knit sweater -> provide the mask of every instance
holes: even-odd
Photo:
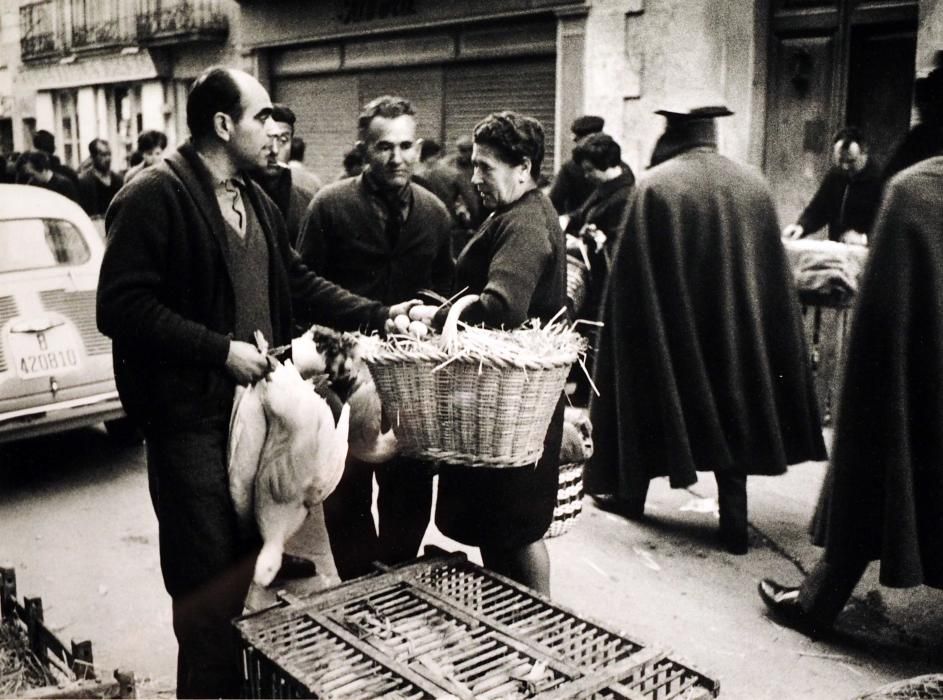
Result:
[[[229,419],[235,383],[225,368],[231,336],[235,329],[235,300],[227,258],[225,225],[213,191],[212,178],[191,144],[186,144],[160,164],[146,169],[117,194],[107,214],[108,244],[101,269],[98,291],[98,327],[112,339],[117,384],[125,409],[143,426],[145,433],[172,430],[210,419]],[[306,321],[352,329],[362,327],[380,329],[389,311],[385,307],[347,292],[308,270],[288,244],[284,222],[274,203],[249,178],[245,193],[263,231],[269,253],[269,305],[272,321],[272,345],[288,343],[295,314]]]
[[[297,247],[305,264],[326,278],[356,293],[389,305],[411,298],[421,289],[430,288],[444,295],[450,294],[454,267],[450,251],[451,218],[444,204],[433,194],[421,187],[411,184],[411,202],[408,215],[395,242],[390,240],[386,230],[386,219],[362,175],[325,186],[314,198],[308,210]]]
[[[493,327],[515,328],[530,318],[551,319],[565,304],[566,277],[565,242],[554,208],[546,196],[534,188],[509,205],[499,206],[465,247],[456,264],[456,288],[468,287],[468,292],[480,295],[479,300],[466,308],[460,318],[470,324],[483,323]],[[445,308],[436,317],[437,324],[441,324]]]

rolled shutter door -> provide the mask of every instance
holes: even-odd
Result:
[[[294,132],[306,141],[305,164],[310,168],[326,183],[334,180],[342,170],[343,156],[356,142],[356,117],[360,109],[357,78],[351,75],[338,76],[311,76],[278,78],[273,85],[275,101],[284,103],[294,111],[297,118]]]
[[[482,118],[495,111],[510,110],[537,118],[543,125],[545,132],[545,155],[542,172],[549,176],[553,171],[555,122],[555,84],[556,76],[555,57],[542,57],[450,65],[444,71],[444,96],[445,136],[449,152],[454,151],[455,141],[462,135],[471,135],[474,127]]]

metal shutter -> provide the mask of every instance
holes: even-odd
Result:
[[[553,171],[555,122],[555,57],[513,59],[446,66],[444,73],[445,100],[444,105],[446,143],[451,153],[458,137],[471,134],[474,127],[482,118],[495,111],[512,110],[537,118],[544,126],[546,151],[542,172],[549,176]]]
[[[278,78],[272,86],[276,101],[286,103],[297,115],[295,133],[303,138],[306,144],[305,164],[310,168],[326,183],[334,180],[342,170],[343,155],[356,142],[356,117],[360,109],[357,78],[351,75],[338,76],[311,76]]]

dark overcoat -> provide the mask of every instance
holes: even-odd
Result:
[[[943,157],[936,157],[906,169],[890,182],[876,222],[871,253],[854,314],[842,391],[838,409],[832,462],[813,529],[815,542],[826,547],[825,558],[834,561],[846,556],[881,561],[880,581],[887,586],[943,585],[943,411]]]
[[[780,474],[788,464],[825,457],[795,288],[784,252],[772,199],[761,176],[705,147],[694,147],[650,170],[637,187],[616,252],[607,289],[595,383],[602,395],[590,405],[597,449],[585,475],[590,493],[609,493],[636,499],[654,476],[669,476],[673,488],[694,484],[698,470],[735,470],[749,474]]]

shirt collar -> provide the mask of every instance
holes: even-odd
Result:
[[[213,163],[212,163],[197,151],[200,160],[209,172],[214,191],[218,192],[226,189],[227,183],[232,182],[241,188],[245,188],[245,180],[241,173],[238,172],[231,176],[228,175],[215,168]]]

